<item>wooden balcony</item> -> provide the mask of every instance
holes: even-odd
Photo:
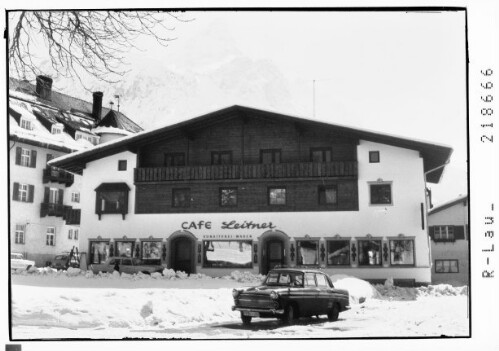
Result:
[[[68,206],[65,206],[61,204],[51,203],[41,203],[41,207],[40,216],[41,217],[49,216],[64,217]]]
[[[70,186],[74,183],[74,178],[73,174],[53,167],[47,166],[48,167],[43,170],[43,183],[53,182],[65,184],[66,187]]]
[[[265,164],[223,165],[191,166],[161,167],[136,168],[134,176],[135,182],[158,182],[177,181],[200,180],[228,180],[245,179],[249,180],[258,179],[281,179],[304,178],[357,178],[357,161],[337,161],[335,162],[318,163],[308,162]]]
[[[65,208],[63,218],[66,222],[67,225],[80,225],[81,213],[81,209],[74,209],[70,206],[65,206]]]

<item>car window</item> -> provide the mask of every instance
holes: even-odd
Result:
[[[316,285],[314,274],[315,273],[305,273],[305,286],[308,287],[315,287]]]
[[[123,265],[132,265],[132,260],[130,259],[123,259],[122,262]]]
[[[287,273],[281,273],[279,279],[279,285],[289,285],[291,280],[290,277],[291,276]]]
[[[269,285],[277,285],[278,281],[279,274],[274,272],[270,272],[272,273],[269,273],[266,280],[266,284]]]
[[[329,285],[327,281],[327,278],[322,274],[316,274],[317,285],[320,287],[329,287]]]
[[[112,259],[109,261],[109,265],[113,265],[116,264],[117,259],[116,261],[116,259]]]
[[[303,287],[303,274],[295,274],[291,277],[293,278],[293,284],[291,285],[299,287]]]
[[[133,258],[132,261],[133,265],[142,265],[142,260],[141,260],[138,258]]]

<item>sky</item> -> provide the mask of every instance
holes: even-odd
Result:
[[[270,72],[283,82],[283,96],[276,96],[287,103],[280,103],[277,111],[303,117],[426,141],[452,147],[454,151],[440,184],[431,184],[435,204],[447,201],[467,192],[466,102],[466,80],[464,12],[407,13],[403,12],[344,12],[196,11],[183,13],[183,18],[191,21],[174,23],[176,29],[171,33],[176,39],[165,48],[156,44],[152,39],[142,38],[137,43],[141,51],[131,50],[127,56],[131,73],[145,70],[152,71],[167,67],[195,80],[197,85],[201,85],[207,71],[212,72],[213,67],[237,58],[245,58],[266,68],[271,67]],[[194,115],[178,114],[172,120],[178,121],[235,104],[248,105],[247,96],[214,97],[208,106],[210,87],[204,88]],[[256,108],[276,110],[270,101],[262,101]],[[183,103],[196,104],[179,99],[175,103],[179,108]],[[102,82],[94,82],[96,88],[102,88]],[[54,85],[64,86],[65,82],[57,81]],[[147,105],[147,97],[142,102]]]

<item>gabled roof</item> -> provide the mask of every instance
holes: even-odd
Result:
[[[124,116],[119,111],[110,110],[105,117],[100,120],[95,127],[112,127],[121,129],[135,133],[142,131],[140,127],[127,118],[123,118]]]
[[[455,199],[449,201],[434,207],[430,210],[428,212],[429,215],[442,211],[446,209],[462,203],[462,204],[466,204],[468,200],[468,196],[467,194],[465,195],[461,195]]]
[[[75,97],[52,90],[51,96],[51,100],[42,99],[36,92],[36,87],[28,81],[9,78],[9,90],[21,92],[36,98],[36,101],[31,102],[38,102],[42,104],[78,117],[96,122],[92,114],[92,103]],[[110,109],[102,106],[102,115],[106,116],[112,111],[117,122],[121,128],[133,133],[144,130],[122,113]],[[76,128],[73,124],[72,128]]]
[[[86,163],[101,158],[125,151],[137,152],[139,147],[158,141],[183,135],[194,129],[201,129],[211,125],[223,123],[231,119],[238,118],[248,119],[253,118],[295,123],[298,127],[303,126],[323,129],[337,133],[347,138],[366,140],[419,151],[424,161],[424,171],[428,172],[448,162],[452,151],[451,147],[426,142],[413,140],[375,132],[369,131],[302,118],[241,106],[235,105],[172,125],[141,133],[99,145],[91,150],[83,151],[68,155],[52,160],[49,164],[77,173],[81,174]],[[443,166],[427,174],[427,182],[438,183],[443,172]]]

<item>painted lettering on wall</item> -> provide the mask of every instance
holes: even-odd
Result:
[[[183,222],[181,226],[183,230],[192,229],[211,229],[211,221],[205,221],[207,222],[200,220],[202,221],[194,222],[196,221],[188,222]]]
[[[238,222],[234,220],[228,222],[222,222],[221,229],[275,229],[276,227],[272,222],[258,223],[252,221],[248,221]],[[195,229],[212,229],[212,221],[205,221],[201,220],[199,221],[183,222],[181,225],[182,229],[186,230]]]

